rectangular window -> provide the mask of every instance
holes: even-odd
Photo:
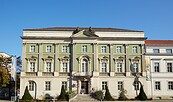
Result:
[[[83,45],[82,48],[82,52],[87,52],[87,45]]]
[[[30,72],[35,72],[35,62],[30,62]]]
[[[63,69],[62,67],[63,71],[63,72],[67,72],[67,63],[65,61],[63,64]]]
[[[138,53],[137,46],[133,46],[132,50],[134,54],[135,53]]]
[[[161,86],[159,81],[156,81],[155,84],[155,90],[161,90]]]
[[[46,52],[51,52],[51,46],[47,46],[46,48]]]
[[[120,62],[118,63],[117,64],[117,72],[122,72],[122,63]]]
[[[172,67],[172,63],[167,63],[167,72],[173,72]]]
[[[35,45],[31,45],[30,48],[30,52],[35,52]]]
[[[138,63],[133,63],[133,67],[135,72],[138,72]]]
[[[159,64],[160,63],[156,62],[154,64],[154,72],[160,72],[159,69]]]
[[[49,81],[45,81],[45,89],[46,91],[50,91],[51,89],[51,82]]]
[[[123,88],[123,82],[122,81],[118,81],[118,90],[122,90]]]
[[[117,46],[116,51],[118,53],[122,53],[122,46]]]
[[[34,91],[34,82],[30,81],[29,82],[29,91]]]
[[[62,48],[62,52],[65,52],[65,54],[68,50],[68,46],[63,46]]]
[[[166,53],[169,54],[173,53],[172,52],[172,49],[166,49]]]
[[[106,90],[107,82],[103,81],[102,84],[102,90]]]
[[[106,46],[102,46],[101,49],[102,53],[106,53]]]
[[[107,63],[103,62],[102,63],[102,72],[108,72],[106,71],[107,69]]]
[[[173,90],[173,81],[169,81],[168,84],[168,90]]]
[[[153,49],[153,53],[158,54],[156,53],[160,53],[159,49]]]
[[[66,90],[67,88],[67,82],[66,81],[62,81],[62,85]]]
[[[134,82],[134,86],[135,90],[139,90],[139,82]]]
[[[46,65],[46,72],[51,72],[51,62],[47,62]]]

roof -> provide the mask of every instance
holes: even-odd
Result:
[[[79,27],[51,27],[47,28],[39,28],[27,29],[23,29],[23,31],[73,31],[77,29]],[[130,30],[126,29],[112,28],[93,28],[91,29],[95,31],[99,31],[114,32],[142,32],[144,31]],[[88,27],[80,27],[79,30],[88,30],[89,28],[90,27],[86,28]]]
[[[173,46],[173,40],[146,40],[145,43],[146,46]]]

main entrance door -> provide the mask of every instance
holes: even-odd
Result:
[[[81,81],[81,94],[88,94],[88,81]]]

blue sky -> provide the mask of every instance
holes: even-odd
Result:
[[[34,28],[53,27],[58,26],[91,27],[108,27],[129,29],[136,30],[141,30],[145,32],[145,36],[149,39],[162,39],[173,40],[173,0],[0,0],[0,33],[1,37],[0,44],[0,52],[5,52],[11,55],[21,56],[22,50],[22,41],[20,37],[24,28]]]

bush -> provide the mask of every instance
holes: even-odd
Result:
[[[118,100],[127,100],[128,98],[124,95],[128,92],[124,89],[121,89],[120,92]]]
[[[26,86],[24,94],[22,97],[22,100],[32,100],[33,98],[30,94],[28,88],[28,86]]]
[[[102,90],[98,90],[100,91],[97,91],[93,93],[92,92],[92,97],[101,101],[103,98],[103,94]]]
[[[106,91],[104,99],[106,101],[113,101],[114,100],[111,95],[107,86],[106,87]]]
[[[69,99],[69,97],[64,88],[64,86],[61,87],[61,92],[57,99],[63,101],[68,101]]]
[[[138,96],[136,98],[143,101],[143,100],[147,100],[147,97],[143,89],[143,85],[141,85],[140,92]]]
[[[54,97],[50,96],[50,94],[46,93],[44,97],[44,99],[48,99],[52,100],[53,98]]]

